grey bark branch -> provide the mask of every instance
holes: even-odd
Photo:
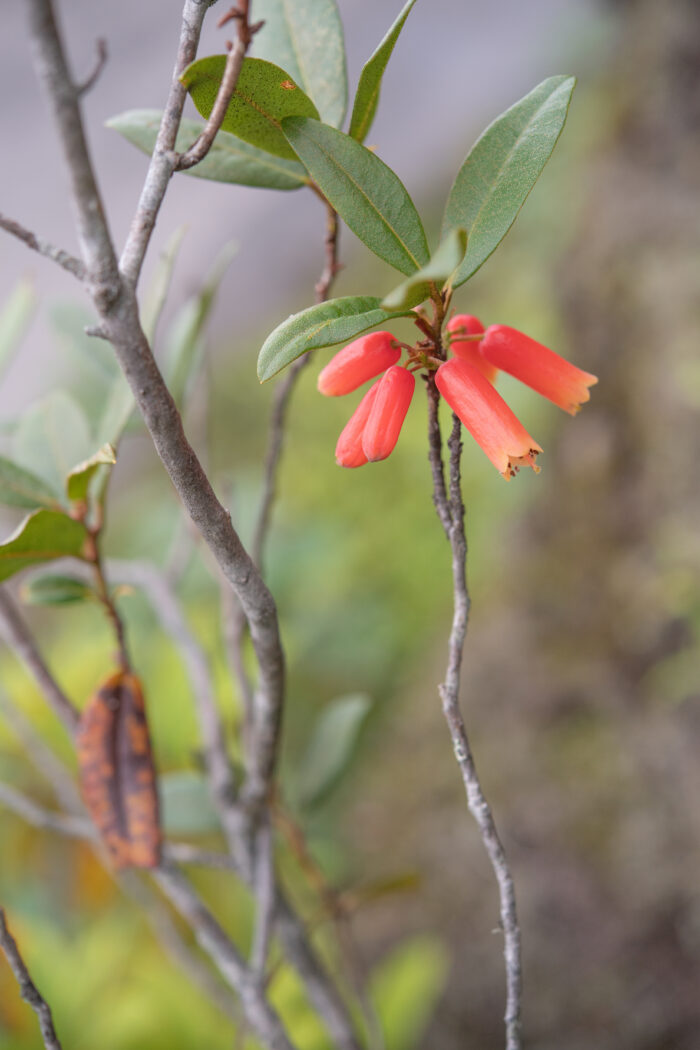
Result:
[[[7,644],[27,667],[35,679],[47,701],[70,734],[74,734],[79,718],[79,713],[58,685],[48,669],[21,617],[5,588],[0,588],[0,633]]]
[[[56,800],[66,812],[80,815],[84,812],[74,779],[67,768],[36,731],[29,721],[10,701],[4,691],[0,690],[0,712],[14,734],[21,742],[31,763],[37,771],[51,787]]]
[[[0,214],[0,227],[23,242],[31,249],[55,262],[64,269],[80,280],[85,277],[85,268],[81,261],[67,252],[54,246],[49,242],[36,236],[33,232],[14,220]]]
[[[120,267],[125,279],[135,287],[138,280],[156,220],[178,157],[174,150],[187,92],[179,80],[180,74],[196,57],[203,21],[211,0],[185,0],[177,56],[161,124],[136,212],[132,221],[125,246],[121,256]]]
[[[504,952],[506,976],[506,1005],[505,1016],[506,1050],[521,1050],[521,1020],[522,974],[520,932],[517,916],[513,878],[495,824],[492,812],[481,786],[459,702],[461,668],[470,608],[470,601],[466,575],[467,546],[465,528],[465,513],[461,489],[461,424],[457,416],[453,415],[453,429],[448,443],[450,454],[449,497],[444,480],[440,429],[436,414],[431,419],[430,435],[431,446],[431,466],[440,462],[439,478],[434,468],[434,499],[441,522],[448,520],[452,523],[446,531],[451,545],[454,600],[454,611],[448,646],[448,660],[445,681],[439,687],[443,711],[462,778],[469,808],[477,824],[482,841],[495,875],[499,892],[501,926],[504,937]]]
[[[55,1031],[50,1007],[40,994],[31,977],[17,945],[8,927],[4,910],[0,906],[0,946],[19,985],[21,997],[31,1006],[37,1016],[42,1037],[46,1050],[62,1050],[61,1044]]]
[[[50,0],[27,0],[36,69],[56,125],[68,172],[81,252],[86,269],[85,283],[100,317],[100,326],[112,344],[158,453],[184,505],[244,609],[260,672],[255,701],[252,759],[242,794],[251,829],[264,809],[275,768],[284,688],[284,663],[275,604],[258,571],[239,538],[184,433],[181,417],[160,373],[140,325],[134,287],[172,169],[167,153],[173,148],[185,95],[176,75],[194,58],[207,0],[186,0],[179,54],[164,121],[123,258],[123,277],[116,259],[87,148],[76,93],[68,71]],[[346,1010],[308,943],[305,929],[283,900],[276,906],[291,962],[300,970],[314,1004],[322,1015],[339,1047],[355,1050],[357,1046]]]

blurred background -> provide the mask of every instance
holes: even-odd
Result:
[[[580,77],[567,125],[552,160],[503,245],[455,299],[458,310],[515,326],[601,377],[590,404],[574,420],[503,378],[502,393],[544,449],[541,472],[505,486],[478,448],[464,443],[472,610],[462,698],[480,772],[514,871],[523,933],[526,1044],[541,1050],[695,1050],[700,1041],[700,589],[700,498],[695,477],[700,380],[696,341],[700,320],[700,6],[693,0],[431,2],[415,5],[390,63],[370,140],[415,197],[434,247],[444,198],[464,155],[485,125],[547,75],[574,72]],[[266,572],[280,607],[291,675],[282,778],[284,792],[329,883],[345,891],[357,966],[368,975],[389,1050],[494,1050],[502,1046],[503,970],[494,882],[466,806],[438,700],[452,606],[448,550],[431,504],[423,401],[416,397],[396,452],[384,463],[350,473],[334,466],[333,445],[356,401],[318,397],[314,380],[329,351],[302,374],[293,407]],[[245,537],[254,519],[273,383],[259,388],[253,362],[264,336],[289,313],[310,304],[322,262],[323,210],[311,194],[254,190],[177,176],[161,213],[145,285],[175,230],[185,225],[156,346],[165,369],[187,352],[187,425]],[[163,955],[150,927],[83,846],[30,828],[0,806],[0,895],[38,984],[51,1003],[65,1048],[117,1050],[233,1046],[233,1029]],[[110,60],[85,104],[90,139],[116,241],[122,244],[145,171],[145,157],[103,124],[130,107],[162,107],[173,62],[179,12],[163,0],[102,5],[75,0],[60,9],[75,71],[91,69],[95,37],[107,38]],[[105,350],[80,334],[91,316],[72,279],[5,236],[0,252],[0,306],[17,296],[21,351],[7,364],[0,393],[3,442],[12,445],[20,412],[61,386],[94,417],[104,390]],[[147,439],[134,427],[124,443],[110,494],[107,553],[174,566],[190,619],[213,662],[232,736],[239,716],[219,636],[217,585],[181,520],[176,501]],[[20,5],[10,6],[0,42],[4,151],[0,209],[68,250],[77,250],[55,138],[33,77]],[[144,682],[171,834],[216,845],[216,826],[202,799],[196,720],[179,659],[138,592],[120,599]],[[26,610],[61,685],[80,704],[110,668],[112,639],[89,609],[80,606]],[[389,0],[339,0],[347,34],[350,88],[399,7]],[[0,657],[0,700],[18,708],[67,763],[71,748],[23,670],[4,648]],[[396,278],[343,229],[337,295],[387,292]],[[0,967],[0,1045],[6,1050],[40,1047],[36,1026],[3,963]],[[50,806],[51,796],[0,709],[0,779]],[[228,878],[210,873],[197,880],[242,944],[250,934],[250,901]],[[329,1046],[302,1008],[291,976],[282,971],[277,994],[304,1050]],[[233,239],[205,329],[191,326],[217,257]],[[279,844],[287,880],[309,915],[318,906],[285,842]],[[223,50],[212,16],[200,54]]]

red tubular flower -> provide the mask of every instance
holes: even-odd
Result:
[[[598,382],[597,377],[580,369],[564,359],[548,348],[511,327],[500,325],[495,325],[488,328],[480,345],[484,358],[495,367],[504,371],[521,381],[574,416],[582,404],[590,399],[589,387]]]
[[[436,375],[436,384],[441,394],[495,466],[507,481],[515,475],[520,466],[528,466],[539,472],[535,459],[541,448],[531,437],[492,385],[477,367],[467,361],[453,358],[439,366]]]
[[[401,354],[400,347],[391,345],[395,341],[393,335],[386,331],[377,331],[361,337],[347,345],[337,353],[319,375],[317,384],[320,392],[327,396],[339,396],[349,393],[397,362]]]
[[[336,447],[335,454],[338,465],[348,468],[356,468],[368,462],[362,446],[363,433],[379,387],[379,381],[371,386],[361,401],[340,435]]]
[[[385,459],[394,449],[415,388],[415,377],[404,368],[394,364],[376,384],[377,392],[362,436],[362,446],[368,461],[373,462]]]
[[[472,364],[478,368],[488,381],[493,383],[496,378],[498,369],[487,361],[481,351],[481,341],[471,340],[460,340],[455,334],[475,335],[484,333],[484,326],[478,318],[472,315],[456,315],[446,324],[446,329],[452,336],[450,347],[455,356]]]

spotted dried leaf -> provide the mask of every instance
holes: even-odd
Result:
[[[82,715],[77,737],[77,747],[81,789],[86,806],[100,834],[115,870],[130,866],[148,868],[157,866],[160,859],[161,837],[155,772],[142,691],[138,678],[131,673],[118,672],[107,679],[91,697]]]

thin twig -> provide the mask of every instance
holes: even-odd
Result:
[[[196,946],[188,944],[182,937],[166,903],[161,899],[156,890],[134,872],[125,872],[119,875],[119,886],[145,914],[157,939],[164,951],[172,960],[221,1012],[238,1028],[242,1022],[241,1009],[229,989],[209,966],[206,960],[198,954]]]
[[[76,90],[78,97],[84,96],[96,83],[106,63],[108,56],[107,44],[105,38],[98,38],[96,42],[96,61],[93,70],[84,81],[76,85]]]
[[[37,1016],[42,1037],[46,1050],[61,1050],[61,1044],[55,1031],[50,1007],[40,994],[31,977],[17,945],[8,927],[4,910],[0,906],[0,948],[4,953],[19,985],[21,997],[28,1003],[35,1012]]]
[[[177,158],[174,170],[179,171],[187,170],[199,163],[207,155],[222,124],[239,78],[243,61],[253,35],[251,28],[248,24],[248,0],[242,0],[238,34],[234,43],[228,53],[224,70],[213,108],[203,130],[193,144]]]
[[[81,814],[83,809],[75,782],[69,770],[45,742],[23,713],[13,705],[4,691],[0,688],[0,709],[4,719],[21,742],[32,765],[51,787],[56,800],[68,813]]]
[[[49,671],[5,587],[0,589],[0,631],[6,643],[11,648],[32,674],[49,704],[70,734],[74,733],[79,721],[79,712],[60,688]]]
[[[29,248],[50,259],[77,278],[82,281],[85,276],[85,267],[79,259],[67,252],[38,237],[28,229],[12,219],[0,214],[0,227],[25,243]]]
[[[277,1015],[268,1004],[257,979],[251,972],[219,924],[177,869],[163,866],[154,876],[160,887],[176,909],[190,925],[200,946],[206,951],[224,978],[240,997],[248,1024],[269,1050],[294,1050],[293,1045],[287,1036]]]
[[[256,904],[255,923],[249,964],[252,971],[264,983],[267,960],[273,929],[276,900],[276,887],[274,863],[274,836],[268,818],[257,828],[254,848],[255,866],[254,881]]]
[[[448,647],[448,661],[445,680],[439,689],[443,710],[462,777],[469,809],[477,823],[482,841],[494,871],[499,889],[501,925],[503,931],[507,994],[505,1017],[506,1050],[521,1050],[521,1015],[522,973],[520,949],[520,931],[517,918],[513,878],[496,828],[492,812],[483,792],[476,768],[459,702],[461,665],[469,615],[470,601],[466,576],[467,547],[464,521],[465,514],[461,490],[461,425],[457,416],[453,416],[453,429],[449,440],[450,462],[449,501],[443,485],[434,485],[434,497],[441,521],[449,514],[452,521],[448,533],[452,551],[452,568],[454,595],[454,612]],[[431,431],[431,442],[439,439],[439,429]],[[434,448],[433,455],[441,454],[441,449]]]
[[[428,453],[433,482],[433,501],[444,531],[449,539],[452,526],[452,513],[447,495],[442,454],[442,441],[439,417],[440,396],[435,383],[434,373],[430,372],[426,378],[426,384],[428,404],[428,436],[429,440]]]

